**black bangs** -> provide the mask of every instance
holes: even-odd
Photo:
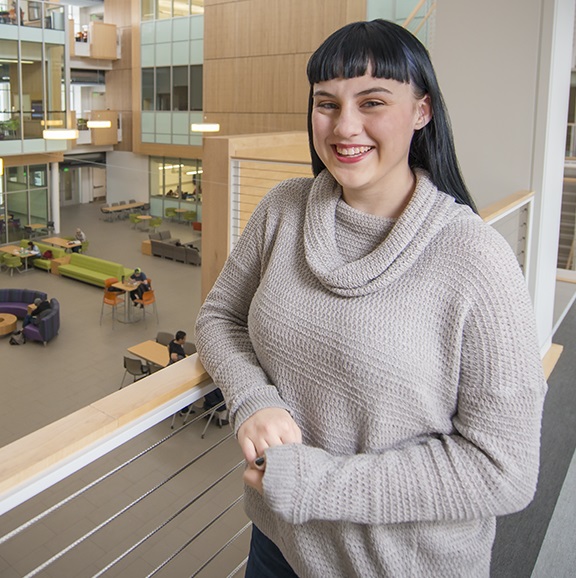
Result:
[[[353,78],[365,75],[370,70],[371,75],[378,78],[390,79],[405,83],[411,82],[410,68],[409,61],[402,42],[398,42],[397,31],[393,28],[388,29],[387,22],[382,21],[352,23],[335,32],[317,49],[308,62],[307,71],[308,79],[311,85],[336,78]]]

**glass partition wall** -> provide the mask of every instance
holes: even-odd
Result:
[[[65,126],[66,115],[64,61],[64,46],[46,43],[22,41],[18,51],[18,40],[0,40],[0,140],[41,139],[43,129],[50,126]]]
[[[183,159],[150,157],[150,210],[151,214],[165,218],[174,219],[190,222],[195,228],[200,228],[202,208],[202,170],[201,159]]]
[[[5,167],[4,175],[0,177],[0,244],[17,242],[29,236],[28,226],[39,224],[46,226],[50,219],[49,208],[48,183],[48,165],[26,165],[28,166]]]

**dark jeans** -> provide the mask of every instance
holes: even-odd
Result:
[[[298,578],[297,574],[291,568],[276,545],[268,538],[253,524],[249,556],[245,573],[245,578]]]

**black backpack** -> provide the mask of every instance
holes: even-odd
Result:
[[[21,330],[13,332],[9,340],[10,345],[21,345],[26,343],[26,339],[24,333]]]

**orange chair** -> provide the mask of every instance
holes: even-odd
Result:
[[[105,282],[105,289],[106,291],[110,291],[118,293],[118,295],[124,295],[125,291],[116,288],[110,289],[110,288],[113,284],[118,282],[118,279],[114,277],[110,277],[110,278],[105,279],[104,284]]]
[[[157,325],[158,323],[158,315],[156,305],[155,294],[153,290],[148,290],[143,293],[142,297],[138,299],[138,298],[134,300],[134,302],[141,305],[143,314],[144,321],[146,327],[146,307],[152,304],[154,312],[156,317]]]
[[[107,305],[112,307],[112,325],[114,329],[115,314],[116,308],[122,305],[125,306],[125,302],[123,298],[123,294],[118,292],[105,290],[102,303],[100,321],[100,325],[102,324],[102,320],[104,312],[104,306]]]

